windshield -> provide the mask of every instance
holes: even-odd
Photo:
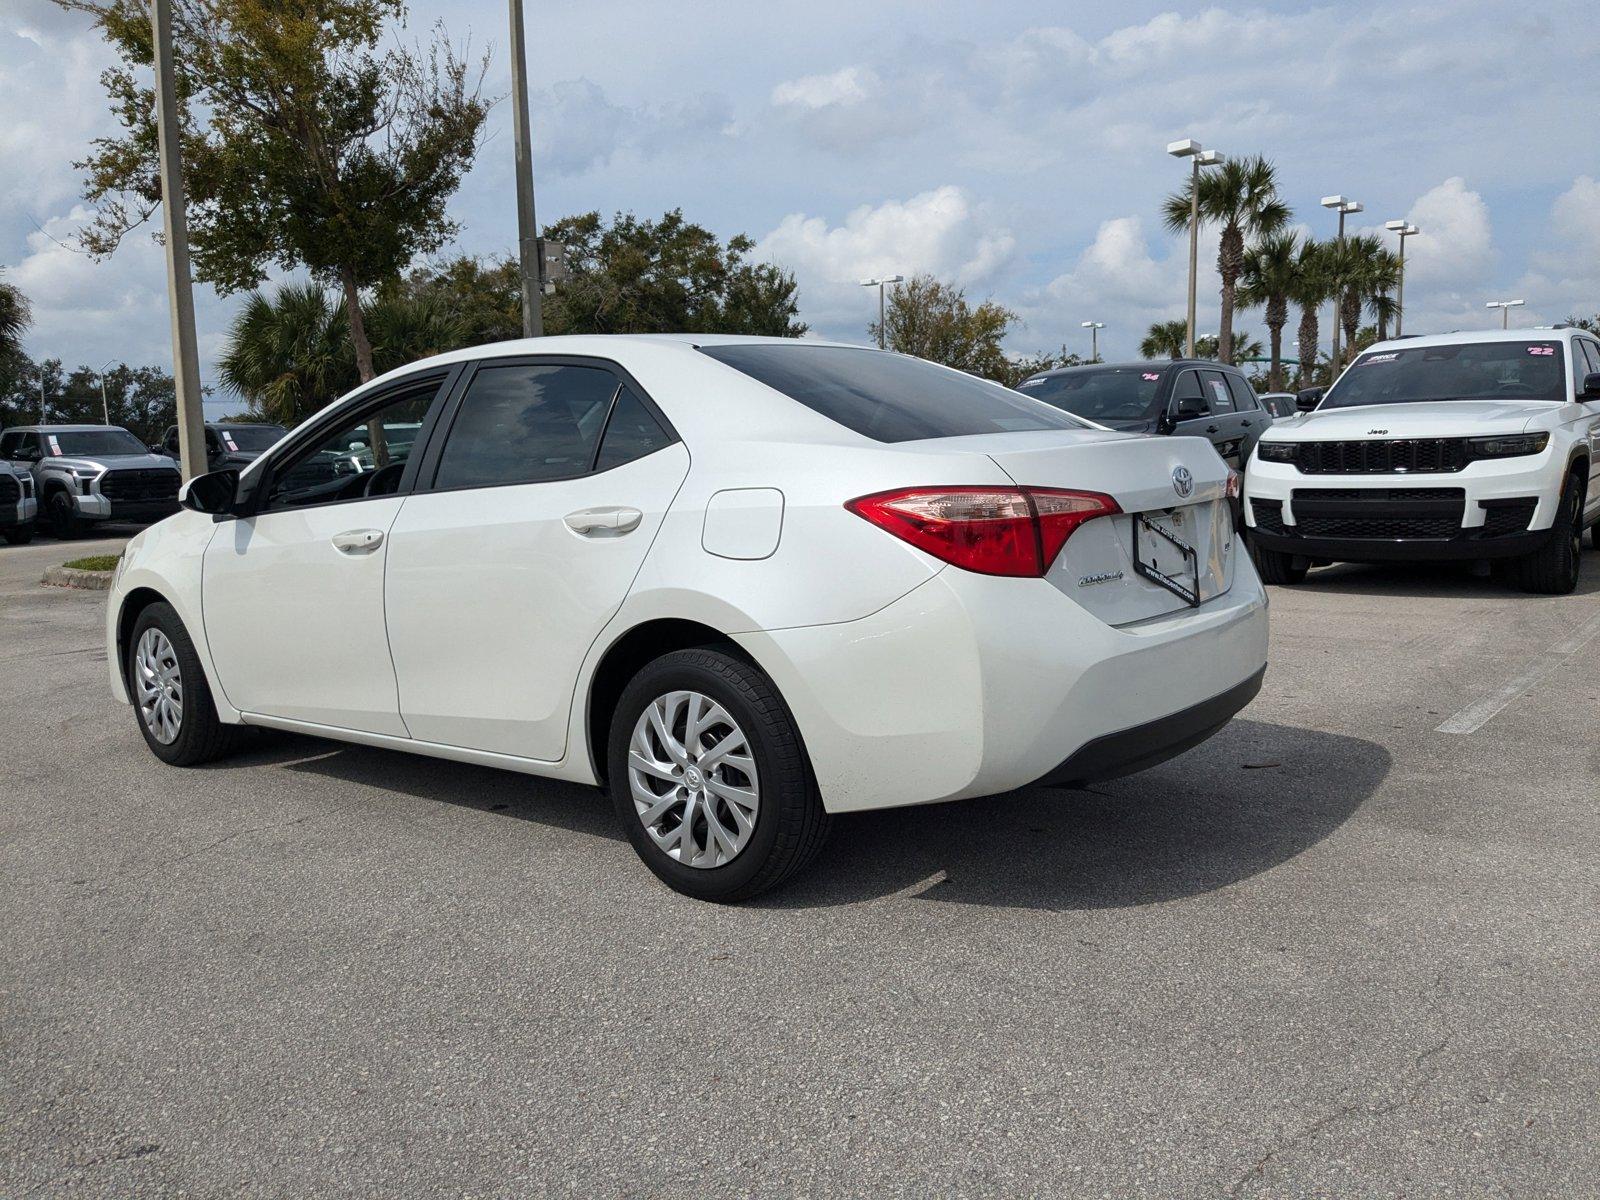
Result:
[[[866,349],[806,345],[797,341],[793,345],[743,344],[701,347],[704,354],[762,382],[803,405],[860,434],[883,443],[993,433],[1083,428],[1081,422],[1000,385],[907,356]]]
[[[82,456],[93,457],[127,455],[143,455],[149,453],[148,449],[126,430],[117,427],[82,431],[69,431],[45,434],[47,450],[51,456]]]
[[[217,433],[226,449],[253,452],[265,451],[287,434],[282,426],[266,424],[250,424],[218,427]]]
[[[1463,343],[1365,353],[1353,363],[1319,405],[1320,409],[1396,403],[1497,399],[1565,401],[1567,375],[1559,341],[1521,340]]]
[[[1026,394],[1079,417],[1102,423],[1147,420],[1155,415],[1155,400],[1161,377],[1161,370],[1139,367],[1073,370],[1026,380],[1018,388]]]

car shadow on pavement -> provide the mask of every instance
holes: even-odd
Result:
[[[1329,836],[1378,788],[1391,763],[1383,747],[1357,738],[1239,718],[1202,746],[1148,771],[1083,790],[1033,788],[995,797],[837,816],[824,851],[808,871],[778,891],[752,902],[766,908],[808,908],[855,904],[895,895],[955,903],[1053,910],[1129,907],[1199,895],[1244,880],[1285,862]],[[284,734],[270,734],[214,769],[273,766],[610,839],[623,839],[608,799],[595,788],[392,751]]]
[[[1129,907],[1191,897],[1243,881],[1293,858],[1332,834],[1378,787],[1391,766],[1387,750],[1367,740],[1240,718],[1198,748],[1142,773],[1079,790],[1032,788],[1000,796],[929,806],[840,815],[818,863],[800,879],[758,904],[799,908],[847,904],[893,894],[946,902],[1050,910]]]
[[[1311,571],[1304,581],[1287,590],[1320,593],[1422,598],[1511,599],[1534,601],[1563,599],[1527,594],[1501,576],[1475,576],[1467,563],[1404,563],[1366,564],[1342,563]],[[1600,594],[1600,555],[1586,548],[1582,571],[1574,595]]]

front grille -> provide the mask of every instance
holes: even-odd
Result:
[[[1251,504],[1256,526],[1262,532],[1275,535],[1283,535],[1285,531],[1282,514],[1282,502],[1252,499]]]
[[[1334,539],[1417,540],[1443,540],[1459,534],[1465,509],[1465,490],[1460,488],[1355,488],[1351,489],[1296,489],[1292,492],[1296,531],[1303,536]]]
[[[1506,536],[1526,531],[1537,506],[1537,498],[1530,497],[1503,501],[1479,502],[1485,511],[1484,526],[1478,536],[1488,538]]]
[[[20,500],[23,495],[22,485],[20,480],[8,470],[0,470],[0,507],[12,507]]]
[[[100,494],[114,501],[133,502],[176,500],[180,484],[180,477],[177,471],[161,469],[129,469],[110,471],[100,478]]]
[[[1465,438],[1438,438],[1371,441],[1312,441],[1298,444],[1295,463],[1301,473],[1318,474],[1450,473],[1462,470],[1469,462]]]

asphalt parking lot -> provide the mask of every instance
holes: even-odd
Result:
[[[819,1194],[1594,1196],[1600,1176],[1600,553],[1574,597],[1530,598],[1456,570],[1341,567],[1274,594],[1272,662],[1261,697],[1215,740],[1159,768],[1085,792],[1047,791],[840,819],[819,866],[790,889],[741,909],[702,905],[667,892],[640,866],[596,792],[475,768],[293,737],[263,737],[245,756],[188,773],[159,765],[106,689],[101,594],[38,587],[43,567],[100,547],[0,548],[0,740],[4,746],[0,895],[0,1195],[19,1196],[707,1196]]]

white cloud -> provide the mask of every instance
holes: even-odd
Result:
[[[1469,190],[1463,177],[1455,176],[1424,193],[1410,206],[1407,216],[1421,231],[1407,243],[1407,278],[1419,284],[1466,285],[1484,280],[1493,268],[1495,257],[1488,206],[1478,192]]]
[[[837,226],[821,218],[793,212],[757,243],[754,255],[796,272],[805,318],[813,322],[851,322],[868,308],[861,302],[860,279],[891,274],[913,275],[924,271],[964,287],[980,287],[992,281],[1014,254],[1015,237],[959,187],[948,185],[901,200],[856,208]]]
[[[773,105],[810,109],[817,109],[832,106],[851,106],[861,103],[879,89],[879,78],[869,69],[850,65],[830,74],[808,76],[780,83],[773,88],[771,98]]]
[[[1577,255],[1590,260],[1591,269],[1600,270],[1600,182],[1588,175],[1578,177],[1570,188],[1556,199],[1552,208],[1552,226],[1556,237],[1567,243],[1567,252],[1562,258]]]

